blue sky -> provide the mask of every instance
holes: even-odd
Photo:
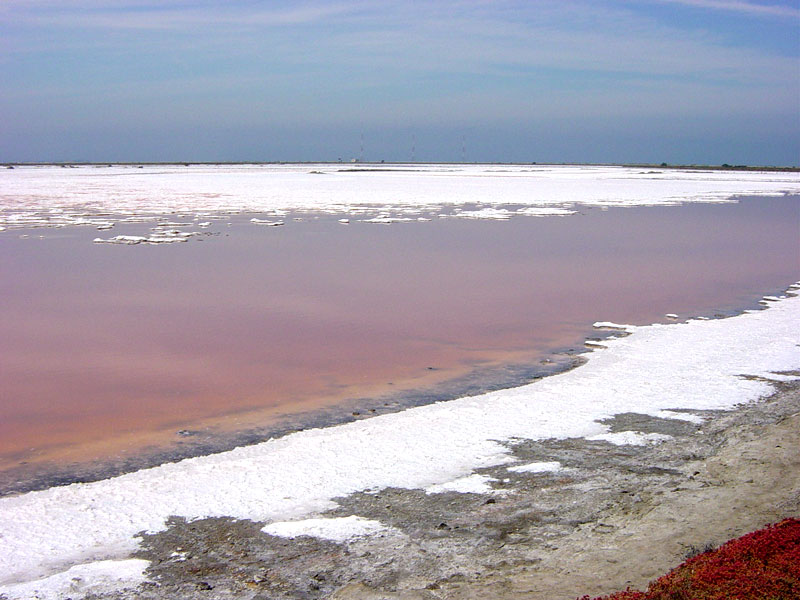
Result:
[[[79,161],[347,160],[360,155],[363,132],[365,160],[405,161],[414,158],[427,161],[600,162],[732,163],[796,165],[800,163],[800,2],[763,2],[754,0],[526,1],[446,0],[434,2],[337,0],[310,2],[102,0],[2,0],[0,8],[0,161]]]

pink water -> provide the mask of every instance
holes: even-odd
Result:
[[[504,223],[448,220],[387,226],[354,222],[344,227],[331,218],[310,219],[273,229],[253,226],[244,215],[212,227],[222,235],[166,247],[93,245],[94,231],[86,229],[36,230],[0,234],[0,471],[24,463],[102,458],[174,441],[178,428],[241,428],[289,413],[400,389],[417,389],[466,373],[477,366],[541,358],[556,349],[580,346],[597,319],[640,324],[663,321],[665,312],[687,317],[744,308],[800,279],[800,197],[749,200],[736,204],[584,211],[569,218],[518,218]]]

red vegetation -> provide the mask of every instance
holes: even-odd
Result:
[[[593,600],[800,600],[800,520],[791,518],[726,543],[719,548],[697,555],[649,585],[646,592],[635,591],[631,589]],[[588,595],[579,600],[591,600]]]

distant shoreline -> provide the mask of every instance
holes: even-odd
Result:
[[[124,161],[120,162],[94,161],[82,161],[2,162],[0,166],[7,168],[31,166],[73,167],[88,166],[95,167],[116,166],[204,166],[223,165],[227,166],[242,165],[337,165],[347,166],[382,167],[397,165],[421,167],[435,165],[462,166],[541,166],[545,167],[560,166],[594,167],[649,168],[687,170],[752,171],[783,172],[800,172],[800,166],[760,165],[733,165],[725,164],[717,165],[695,164],[647,163],[602,163],[554,162],[459,162],[437,161],[429,162],[413,161],[297,161]]]

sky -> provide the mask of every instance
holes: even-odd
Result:
[[[174,0],[0,0],[0,161],[350,161],[560,162],[800,165],[800,2],[741,0],[490,1],[486,0],[392,1],[335,0],[303,2],[229,0],[225,2]]]

